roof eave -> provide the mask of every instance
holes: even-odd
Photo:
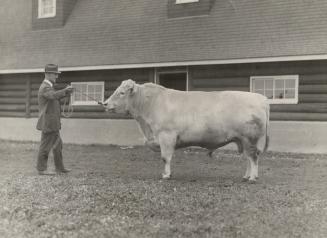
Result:
[[[151,63],[129,64],[107,65],[85,66],[68,66],[60,67],[60,71],[78,71],[99,70],[122,69],[145,68],[167,67],[182,66],[208,65],[234,64],[255,63],[276,62],[299,61],[324,60],[327,60],[327,54],[319,54],[317,55],[288,56],[269,57],[255,58],[230,59],[212,60],[188,61],[164,62]],[[0,74],[28,73],[43,73],[45,68],[31,68],[29,69],[10,69],[0,70]]]

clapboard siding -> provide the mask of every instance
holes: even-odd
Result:
[[[325,84],[316,84],[312,85],[308,84],[306,85],[300,84],[299,87],[299,94],[325,94],[327,91],[327,83]]]
[[[28,76],[20,74],[14,74],[10,75],[5,75],[7,76],[0,75],[0,116],[24,117],[29,117],[29,111],[27,107],[29,104],[29,98],[27,94],[29,89],[28,87],[29,85],[30,79]]]
[[[248,78],[244,77],[239,77],[231,78],[233,77],[227,78],[217,78],[217,76],[212,78],[200,78],[202,77],[196,78],[193,75],[193,85],[195,88],[202,87],[229,87],[237,85],[238,86],[249,86]]]
[[[250,64],[199,66],[194,66],[189,68],[189,76],[190,90],[213,91],[231,90],[244,91],[250,91],[250,76],[257,76],[282,75],[299,75],[299,89],[298,104],[279,104],[271,105],[270,120],[323,121],[327,121],[327,61],[308,61],[306,62],[282,62],[270,63]]]
[[[0,105],[13,104],[25,104],[25,100],[27,99],[23,98],[12,98],[0,97]]]
[[[270,105],[271,111],[274,112],[281,112],[285,113],[289,112],[304,113],[312,113],[313,111],[316,113],[327,113],[327,103],[302,103],[300,104],[288,104],[290,105],[284,104],[278,104]]]
[[[292,121],[327,121],[327,113],[300,113],[282,112],[272,112],[270,115],[270,120]]]
[[[205,67],[206,69],[204,72],[201,66],[199,71],[197,67],[192,68],[189,73],[190,89],[196,91],[249,91],[250,84],[248,77],[239,75],[231,75],[227,76],[225,70],[227,69],[224,67],[219,68],[215,66],[210,69],[209,67]],[[224,75],[223,77],[220,75]]]
[[[325,74],[304,74],[300,75],[300,79],[301,85],[326,85],[327,83],[327,73]]]
[[[297,105],[301,105],[301,103],[327,103],[327,95],[323,94],[302,94],[300,95],[299,96],[299,104]]]
[[[0,117],[26,117],[26,115],[25,111],[0,111]]]
[[[25,97],[26,95],[26,90],[22,91],[18,91],[9,90],[5,91],[0,91],[0,97],[12,98],[16,98]]]

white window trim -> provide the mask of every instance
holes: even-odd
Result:
[[[199,0],[176,0],[176,4],[180,4],[189,3],[199,2]]]
[[[56,0],[51,0],[53,1],[54,11],[52,13],[48,14],[42,14],[42,0],[38,0],[38,16],[39,20],[41,18],[48,18],[55,17],[56,15]]]
[[[102,85],[102,90],[101,94],[102,102],[104,99],[105,83],[102,81],[93,81],[91,82],[72,82],[71,85],[72,86],[79,84],[96,85]],[[75,101],[73,97],[74,95],[72,94],[70,99],[72,103],[72,105],[76,106],[91,105],[98,105],[98,102],[93,100],[94,101]],[[89,97],[88,100],[91,100]]]
[[[297,104],[298,102],[298,91],[299,79],[299,75],[275,75],[273,76],[251,76],[250,79],[250,91],[253,92],[254,92],[253,87],[253,80],[259,80],[272,79],[276,80],[281,79],[295,79],[295,98],[276,99],[268,99],[268,102],[271,104]],[[275,92],[275,88],[274,89],[273,87],[273,92]],[[274,88],[275,86],[275,84],[274,83]]]

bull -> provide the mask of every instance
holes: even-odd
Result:
[[[269,105],[265,96],[255,93],[235,91],[208,92],[196,91],[190,91],[186,92],[170,89],[164,87],[153,83],[137,84],[133,80],[129,79],[124,81],[104,103],[107,111],[118,113],[127,113],[131,114],[138,124],[146,139],[145,144],[155,151],[161,152],[161,156],[165,163],[162,179],[168,179],[171,175],[171,162],[175,149],[191,146],[199,146],[207,149],[211,152],[222,146],[232,143],[236,144],[239,152],[247,159],[247,168],[243,180],[254,183],[258,177],[258,164],[259,154],[267,150],[269,139],[267,131],[269,120]]]

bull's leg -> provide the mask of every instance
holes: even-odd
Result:
[[[255,183],[258,177],[258,159],[257,150],[256,146],[251,147],[251,149],[247,151],[246,152],[248,158],[250,163],[250,171],[249,182],[254,183]]]
[[[252,141],[250,142],[246,141],[243,145],[244,145],[244,155],[247,159],[247,169],[244,177],[242,178],[245,180],[247,180],[252,183],[255,183],[258,177],[258,152],[257,145],[256,141]]]
[[[162,178],[165,179],[169,179],[171,175],[171,160],[174,153],[174,150],[176,142],[176,136],[172,134],[166,133],[160,133],[158,137],[159,139],[160,146],[161,152],[161,156],[165,164],[164,171],[163,175],[162,173]]]
[[[249,180],[250,176],[251,167],[250,160],[247,156],[246,157],[244,152],[243,157],[245,157],[247,161],[246,162],[247,166],[245,174],[243,178],[244,183],[245,182]]]

